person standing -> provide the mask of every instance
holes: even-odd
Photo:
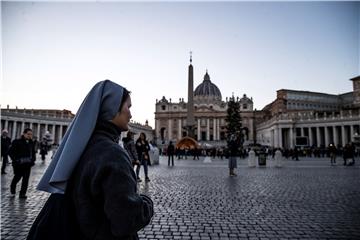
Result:
[[[149,182],[150,180],[148,176],[148,167],[150,159],[149,158],[149,153],[150,147],[148,141],[147,142],[145,133],[141,132],[139,137],[136,142],[136,147],[138,155],[140,162],[144,169],[145,179],[146,182]],[[139,179],[140,167],[139,165],[136,169],[136,174],[138,179]]]
[[[135,143],[133,137],[134,134],[129,130],[127,133],[127,136],[122,139],[123,143],[124,143],[124,147],[128,154],[132,163],[133,167],[138,167],[140,166],[140,162],[138,159],[137,151],[136,150]],[[136,181],[141,182],[141,179],[139,178],[136,179],[138,180]]]
[[[332,167],[334,163],[336,166],[336,160],[337,150],[334,144],[330,144],[328,150],[330,155],[331,165]]]
[[[32,131],[30,128],[26,128],[23,133],[20,139],[16,139],[13,141],[9,150],[9,155],[11,158],[14,172],[14,176],[11,182],[10,189],[11,195],[15,197],[16,191],[16,186],[18,182],[22,179],[21,188],[19,198],[25,199],[27,198],[26,193],[27,191],[31,168],[34,164],[36,157],[35,147],[32,140]]]
[[[40,152],[41,158],[43,163],[45,163],[46,155],[48,154],[48,150],[49,148],[47,139],[44,136],[42,140],[40,143]]]
[[[237,139],[235,135],[235,134],[231,136],[229,142],[228,141],[229,155],[230,153],[229,160],[229,175],[232,176],[236,176],[234,169],[237,168],[237,158],[238,144]]]
[[[1,174],[6,174],[6,166],[8,163],[8,152],[11,144],[11,140],[9,136],[8,138],[8,132],[5,128],[2,132],[1,139],[1,155],[2,161]]]
[[[132,117],[130,109],[131,105],[130,92],[121,86],[109,80],[105,80],[97,83],[87,95],[76,114],[52,160],[38,185],[38,190],[49,192],[51,195],[32,226],[27,239],[32,240],[49,239],[55,240],[119,239],[135,240],[139,239],[137,232],[149,223],[153,215],[153,203],[150,197],[138,193],[136,178],[132,163],[126,151],[119,143],[121,132],[129,130],[129,122]],[[51,219],[46,217],[54,213]],[[62,208],[58,213],[59,203]]]
[[[170,166],[170,159],[171,161],[172,166],[174,166],[174,158],[175,148],[172,142],[173,141],[170,141],[168,147],[167,146],[168,162],[168,166]]]

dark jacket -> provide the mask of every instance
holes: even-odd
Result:
[[[136,142],[136,147],[138,156],[142,163],[143,165],[143,161],[147,161],[149,166],[150,165],[151,165],[149,154],[150,147],[148,142],[145,139],[145,143],[142,143],[140,139],[140,137]]]
[[[124,147],[127,152],[129,155],[131,161],[134,161],[139,160],[136,149],[135,144],[133,139],[128,137],[124,137],[123,139]]]
[[[115,125],[110,122],[105,122],[97,125],[93,135],[88,144],[73,174],[74,180],[73,197],[77,218],[82,234],[81,239],[111,240],[114,239],[138,239],[137,232],[149,223],[153,214],[153,204],[150,198],[137,193],[137,186],[136,177],[130,160],[124,149],[118,144],[120,132]]]
[[[173,144],[169,144],[167,150],[167,154],[171,156],[172,155],[174,155],[175,149],[175,148]]]
[[[16,160],[23,158],[30,157],[32,162],[28,163],[22,165],[25,166],[33,166],[36,159],[36,154],[34,145],[32,140],[26,140],[23,136],[19,139],[15,139],[12,143],[8,153],[10,157],[13,161],[12,162],[14,167],[15,165],[15,168],[18,164]]]
[[[2,155],[7,155],[11,144],[11,140],[10,137],[6,136],[1,136],[1,155],[4,156]]]

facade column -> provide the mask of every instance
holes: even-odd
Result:
[[[198,125],[197,130],[197,140],[200,141],[201,139],[201,120],[199,117],[197,120],[197,127]]]
[[[313,141],[312,128],[310,127],[308,127],[309,139],[309,145],[312,146],[313,146]]]
[[[5,129],[9,131],[8,126],[8,120],[5,120],[4,130]]]
[[[320,130],[320,128],[318,127],[316,127],[316,135],[317,143],[317,147],[320,147],[321,143]]]
[[[341,125],[341,130],[342,144],[343,148],[345,146],[346,142],[345,128],[344,124],[342,127]]]
[[[214,141],[217,140],[216,131],[216,118],[213,118],[213,139]]]
[[[182,135],[182,126],[180,125],[182,125],[181,121],[182,123],[181,119],[182,118],[178,119],[178,139],[181,139]]]
[[[172,128],[171,119],[169,119],[168,122],[168,139],[169,141],[173,138],[172,137],[171,131],[172,133]]]
[[[336,126],[333,126],[333,134],[334,140],[334,144],[337,148],[338,143],[339,145],[338,138],[338,134]]]
[[[155,121],[155,130],[156,128],[155,134],[158,139],[160,136],[160,122],[157,118]],[[62,124],[61,126],[60,124],[61,128],[60,132],[62,132]],[[62,136],[60,133],[61,137],[62,139]],[[62,114],[63,116],[63,111]]]
[[[217,140],[220,140],[220,119],[217,119]]]
[[[329,146],[330,142],[328,128],[327,126],[324,127],[325,141],[325,148],[327,148]]]
[[[211,119],[207,118],[207,130],[206,134],[207,132],[206,140],[209,141],[210,139],[210,120]]]
[[[48,124],[45,124],[45,130],[43,134],[44,135],[48,130]]]
[[[279,148],[283,149],[281,148],[283,148],[282,141],[283,143],[282,136],[282,128],[279,128],[278,132],[279,132],[278,136],[279,134]]]
[[[300,128],[301,132],[301,134],[300,132],[302,138],[304,135],[304,128],[302,127]]]
[[[277,147],[275,148],[279,147],[279,143],[278,142],[279,138],[278,133],[279,135],[278,130],[278,129],[279,128],[275,127],[274,132],[274,141],[272,145],[270,146]]]

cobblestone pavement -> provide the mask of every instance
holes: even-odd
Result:
[[[246,160],[238,160],[237,177],[228,177],[227,160],[214,159],[211,163],[189,160],[175,160],[175,167],[167,167],[167,158],[161,157],[159,165],[153,166],[149,168],[151,183],[140,182],[139,187],[140,192],[150,195],[154,201],[156,212],[150,224],[138,233],[141,239],[360,239],[360,158],[353,167],[342,166],[339,158],[337,166],[330,166],[330,159],[302,158],[298,161],[287,160],[283,168],[275,168],[273,160],[269,160],[266,167],[248,168]],[[36,191],[35,187],[47,165],[38,161],[32,170],[28,195],[28,199],[10,198],[9,186],[13,171],[8,167],[8,174],[1,176],[1,239],[24,239],[34,219],[48,197],[47,193]]]

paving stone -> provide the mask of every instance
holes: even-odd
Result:
[[[265,239],[360,239],[360,168],[358,164],[352,167],[341,166],[331,167],[329,159],[307,158],[302,158],[298,161],[287,160],[283,168],[275,168],[272,160],[268,161],[266,168],[248,168],[246,160],[238,160],[237,177],[228,177],[227,161],[215,159],[210,163],[190,160],[177,160],[173,168],[168,168],[165,156],[160,158],[160,165],[151,166],[148,171],[152,181],[148,183],[143,182],[139,183],[139,192],[151,195],[155,205],[155,214],[150,224],[139,232],[140,239],[200,239]],[[9,174],[1,175],[1,239],[25,239],[31,225],[49,195],[35,190],[37,184],[48,164],[48,160],[46,164],[37,162],[32,171],[29,184],[28,199],[10,198],[9,187],[12,176],[11,166],[8,169]],[[360,159],[355,160],[359,163]]]

